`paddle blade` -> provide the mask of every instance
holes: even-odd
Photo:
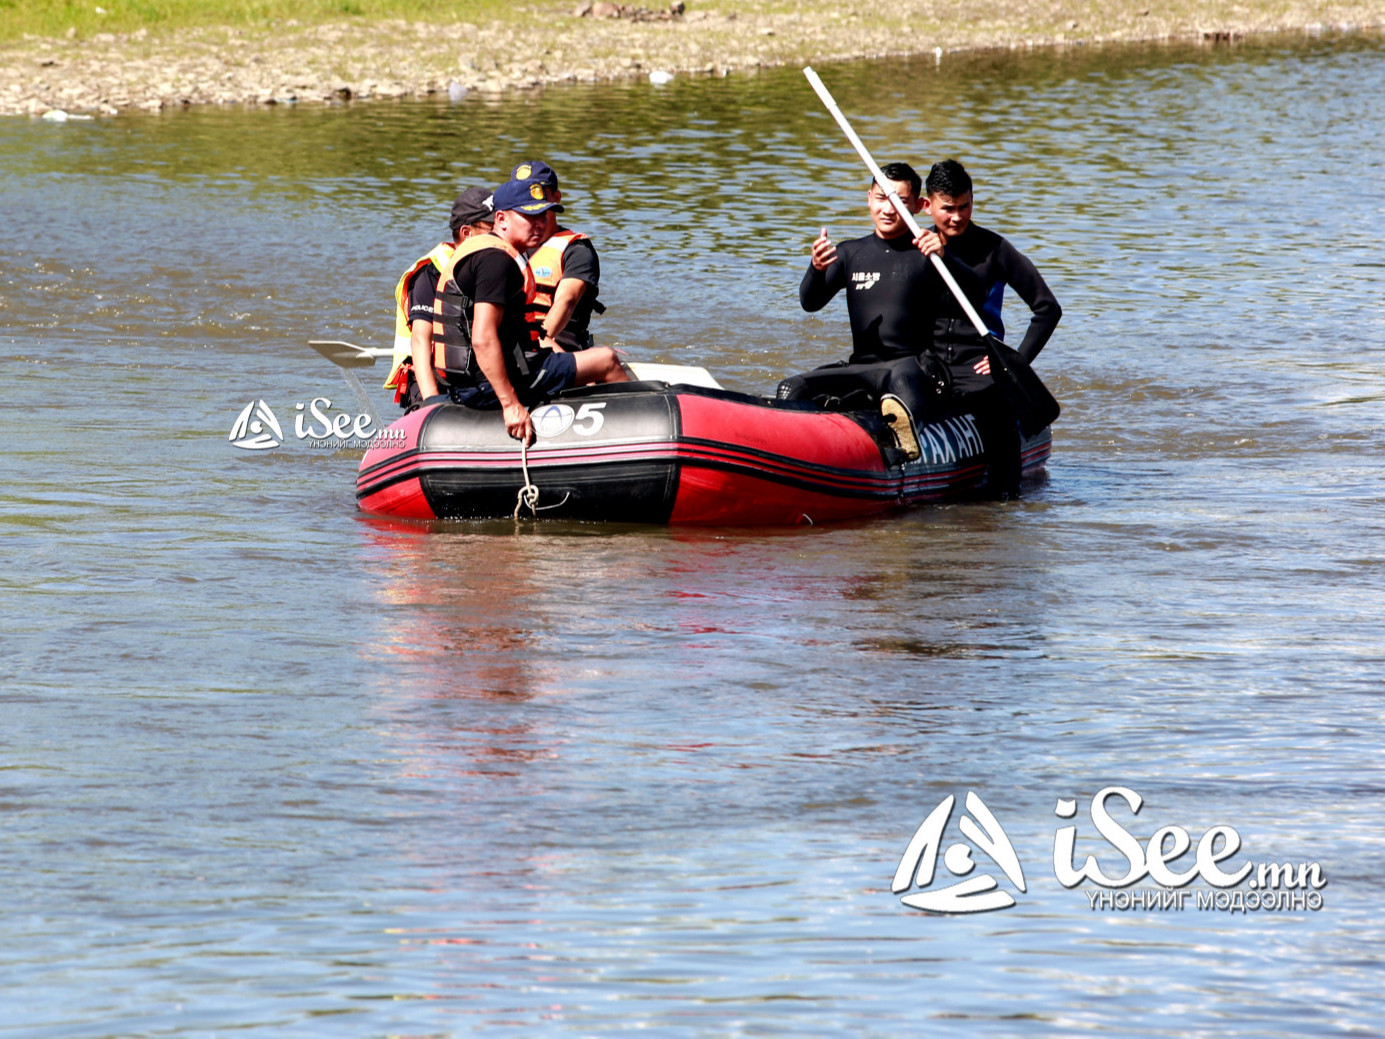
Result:
[[[1062,408],[1041,380],[1019,353],[992,335],[987,335],[986,344],[991,363],[991,376],[999,387],[1025,435],[1033,435],[1041,431],[1058,418]]]
[[[373,366],[377,356],[381,356],[390,352],[379,352],[344,341],[332,341],[316,340],[308,342],[317,352],[337,366],[348,369]]]

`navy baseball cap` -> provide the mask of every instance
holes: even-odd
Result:
[[[529,160],[516,165],[511,172],[510,179],[519,181],[536,180],[552,191],[556,191],[559,186],[557,174],[553,169],[541,160]]]
[[[508,211],[517,211],[529,216],[534,216],[555,208],[561,213],[562,208],[557,202],[552,200],[552,191],[540,181],[533,179],[526,180],[510,180],[496,189],[493,195],[493,203],[495,212]]]

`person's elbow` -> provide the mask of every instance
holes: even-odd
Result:
[[[802,309],[807,312],[816,312],[824,308],[831,296],[823,291],[821,286],[814,284],[806,278],[800,288],[799,296]]]

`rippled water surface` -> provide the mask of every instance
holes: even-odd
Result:
[[[929,508],[859,525],[761,532],[554,525],[392,527],[354,511],[355,453],[293,442],[265,454],[235,450],[226,435],[244,404],[262,398],[288,427],[295,403],[329,396],[343,413],[362,408],[341,374],[305,346],[310,337],[386,344],[394,278],[441,234],[457,186],[498,180],[516,160],[540,153],[561,171],[571,224],[594,234],[604,262],[602,338],[638,359],[706,364],[734,389],[767,393],[781,375],[846,353],[845,310],[802,315],[795,290],[813,235],[864,233],[864,172],[797,72],[552,90],[530,99],[173,113],[90,122],[0,121],[0,334],[4,339],[0,785],[4,927],[0,1032],[34,1035],[577,1033],[1279,1035],[1371,1034],[1380,1024],[1385,525],[1379,462],[1385,377],[1385,123],[1385,50],[1375,36],[1195,48],[1114,49],[824,67],[821,72],[879,159],[960,157],[978,179],[978,221],[1011,236],[1043,269],[1067,313],[1038,366],[1065,403],[1047,479],[1018,502]],[[1089,800],[1111,784],[1143,795],[1140,815],[1112,800],[1112,815],[1143,841],[1161,827],[1234,827],[1243,847],[1224,864],[1317,863],[1328,885],[1281,911],[1198,909],[1216,891],[1195,879],[1183,909],[1135,907],[1091,882],[1065,889],[1052,863],[1059,799],[1077,800],[1077,849],[1115,879],[1126,859],[1095,832]],[[1023,891],[951,814],[930,892],[957,881],[955,843],[1017,903],[1006,910],[942,917],[904,907],[890,882],[914,831],[944,798],[975,791],[1023,867]]]

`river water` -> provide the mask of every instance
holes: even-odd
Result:
[[[807,241],[865,233],[864,173],[797,71],[551,90],[534,98],[0,122],[0,1033],[26,1035],[610,1034],[1374,1035],[1381,1020],[1385,48],[1378,36],[830,65],[819,70],[880,160],[958,156],[978,180],[976,220],[1013,238],[1043,269],[1067,312],[1038,366],[1065,404],[1046,480],[1017,501],[932,507],[862,524],[792,530],[670,530],[579,525],[388,526],[354,507],[355,451],[316,447],[291,433],[294,404],[329,397],[337,413],[364,407],[306,340],[387,344],[390,292],[401,268],[442,235],[453,192],[538,153],[559,169],[571,222],[598,241],[604,263],[600,337],[638,359],[709,366],[730,388],[767,393],[781,375],[844,355],[844,309],[807,317],[796,305]],[[1010,908],[930,915],[902,903],[890,883],[919,824],[950,795],[934,878],[913,876],[914,895],[986,875]],[[1169,866],[1189,879],[1114,888],[1130,857],[1096,831],[1091,802],[1107,786],[1144,798],[1138,815],[1116,794],[1109,815],[1142,842],[1163,830]],[[264,453],[227,442],[237,412],[263,400],[289,441]],[[1219,868],[1316,865],[1293,890],[1211,885]],[[1053,851],[1062,826],[1104,877],[1062,884]],[[969,792],[994,818],[987,834],[961,828]]]

